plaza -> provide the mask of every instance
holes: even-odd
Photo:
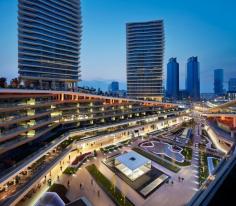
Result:
[[[180,205],[186,204],[193,196],[197,192],[199,187],[198,164],[197,148],[194,148],[193,157],[187,166],[183,166],[178,165],[174,162],[170,162],[161,155],[153,159],[148,158],[147,154],[152,154],[147,149],[152,149],[155,143],[161,143],[161,140],[153,141],[154,136],[152,131],[145,129],[143,135],[146,135],[147,140],[144,140],[142,135],[137,137],[117,134],[111,137],[107,136],[102,137],[97,141],[90,139],[83,141],[78,145],[77,149],[71,157],[68,167],[75,165],[80,165],[72,174],[62,173],[59,178],[54,180],[53,184],[63,185],[66,189],[65,195],[71,203],[83,196],[90,201],[92,205],[103,206],[105,201],[109,206],[117,204],[112,195],[114,191],[118,192],[127,199],[121,201],[126,201],[138,206],[159,204],[167,206]],[[182,154],[183,150],[180,146],[165,142],[157,146],[160,153],[168,149],[170,152]],[[39,199],[33,197],[17,206],[32,205]],[[163,134],[157,133],[155,138],[163,138],[163,136],[169,141],[166,135],[170,133],[171,129]],[[143,153],[135,152],[139,146]],[[107,182],[110,187],[103,186],[103,181]],[[179,168],[176,171],[171,169],[174,166]],[[93,175],[100,173],[104,177],[99,176]],[[85,155],[90,156],[84,160]],[[96,150],[96,155],[91,154]],[[180,177],[185,179],[180,182]],[[89,171],[88,168],[94,168]]]

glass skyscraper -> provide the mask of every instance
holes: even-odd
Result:
[[[236,92],[236,78],[230,78],[228,84],[228,91],[231,92]]]
[[[174,99],[178,99],[179,91],[179,64],[176,59],[177,58],[170,58],[168,63],[167,66],[167,75],[166,92],[166,96],[169,98]]]
[[[217,95],[222,95],[224,92],[223,85],[224,77],[224,73],[223,69],[215,69],[214,72],[214,93]]]
[[[162,20],[157,20],[155,21],[143,22],[131,23],[127,23],[126,27],[127,43],[127,92],[128,96],[132,98],[161,100],[163,96],[163,64],[164,42],[164,28]]]
[[[187,71],[186,84],[186,88],[189,98],[193,100],[199,100],[200,98],[200,82],[199,65],[198,58],[196,57],[190,57],[187,62]]]
[[[119,83],[120,82],[115,81],[111,82],[111,83],[108,88],[109,92],[118,92],[119,90]]]
[[[80,78],[80,63],[79,59],[80,53],[81,29],[81,17],[80,0],[72,0],[68,1],[64,0],[18,0],[18,64],[20,77],[26,86],[33,85],[37,88],[61,89],[73,86]]]

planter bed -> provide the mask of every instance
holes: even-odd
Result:
[[[100,172],[94,164],[87,166],[86,168],[90,174],[94,179],[97,183],[104,191],[113,201],[117,206],[134,206],[134,204],[127,198],[124,199],[124,195],[116,186],[115,188],[111,181]]]

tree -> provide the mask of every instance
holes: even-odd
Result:
[[[19,86],[19,82],[18,78],[13,78],[10,83],[10,86],[13,88],[18,88]]]
[[[7,79],[5,77],[1,77],[0,80],[0,88],[6,88],[7,86]]]

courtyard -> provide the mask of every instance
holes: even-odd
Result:
[[[189,201],[199,188],[198,177],[195,164],[189,164],[184,166],[176,165],[176,161],[170,161],[162,154],[156,154],[145,150],[151,146],[153,145],[148,143],[154,140],[149,138],[150,141],[144,140],[142,137],[127,140],[123,140],[107,142],[103,142],[103,148],[101,148],[101,142],[94,142],[87,144],[83,147],[79,147],[75,156],[71,159],[70,164],[60,177],[53,183],[58,185],[62,185],[66,190],[63,197],[67,199],[71,202],[75,201],[82,197],[86,198],[95,206],[103,206],[105,201],[108,206],[117,205],[135,205],[139,206],[163,205],[167,206],[180,205],[184,205]],[[127,159],[122,161],[122,167],[115,167],[115,159],[120,156],[134,151],[142,156],[141,161],[133,168],[129,163],[126,165]],[[184,153],[184,149],[176,145],[173,145],[169,144],[157,144],[159,149],[163,152],[167,149],[174,153]],[[138,156],[130,155],[127,162],[136,160]],[[129,177],[130,170],[135,173],[135,178]],[[148,147],[146,148],[139,147],[140,145]],[[161,141],[156,141],[156,143],[161,143]]]
[[[121,191],[123,199],[126,196],[126,201],[138,206],[147,205],[183,205],[187,203],[198,189],[198,184],[196,180],[194,168],[193,166],[181,167],[179,171],[175,173],[154,161],[151,162],[151,170],[136,179],[139,181],[132,181],[121,172],[113,167],[109,166],[109,162],[114,162],[114,158],[119,155],[130,151],[140,143],[140,139],[121,146],[117,147],[113,150],[109,150],[109,152],[99,151],[97,152],[97,156],[86,160],[78,170],[72,175],[63,174],[58,182],[68,188],[68,190],[66,194],[67,198],[71,201],[75,200],[79,197],[83,196],[90,200],[93,205],[103,206],[105,201],[110,206],[116,204],[111,195],[113,191],[109,193],[109,191],[105,190],[101,183],[97,182],[96,178],[89,172],[87,167],[93,165],[96,167],[96,173],[102,174],[108,181],[112,188],[115,188],[114,191]],[[143,192],[145,195],[141,195],[141,190],[145,188],[145,185],[151,185],[148,187],[153,187],[152,181],[155,185],[159,184],[157,188],[152,189],[151,192],[146,194],[144,189]],[[180,182],[178,177],[184,177],[184,181]],[[164,180],[162,174],[168,176],[168,182],[164,177]],[[70,182],[70,186],[68,187],[68,181]],[[160,185],[159,183],[161,179],[162,183]],[[97,195],[99,190],[99,196]],[[88,152],[87,150],[83,152]],[[158,179],[158,181],[154,181]]]

